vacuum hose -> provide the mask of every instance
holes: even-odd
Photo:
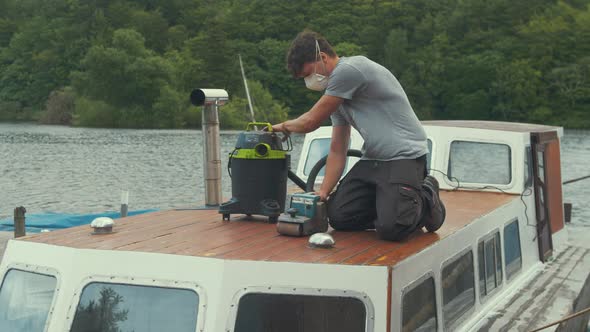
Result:
[[[320,171],[326,164],[328,156],[327,154],[317,162],[311,170],[307,179],[307,183],[303,186],[291,177],[291,173],[288,177],[300,187],[307,192],[315,192],[314,187],[316,178]],[[346,157],[356,157],[361,158],[363,153],[359,150],[351,149],[346,152]],[[292,175],[298,179],[302,183],[304,182],[294,174]]]
[[[300,188],[305,191],[306,189],[306,183],[293,172],[294,171],[288,170],[288,178],[292,181]]]

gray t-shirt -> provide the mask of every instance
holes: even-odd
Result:
[[[343,98],[344,102],[331,116],[332,126],[350,125],[356,129],[364,139],[363,152],[363,159],[370,160],[381,160],[414,159],[428,153],[425,131],[414,112],[406,95],[401,85],[389,70],[363,56],[341,57],[330,77],[324,94]]]

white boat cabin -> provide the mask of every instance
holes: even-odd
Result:
[[[94,236],[87,225],[10,240],[0,267],[0,331],[149,331],[224,331],[228,332],[273,331],[375,332],[472,330],[497,307],[500,299],[525,285],[567,238],[562,201],[559,141],[564,132],[561,128],[537,125],[491,122],[459,121],[424,121],[429,144],[428,166],[441,185],[441,196],[447,208],[447,221],[437,233],[418,231],[403,242],[379,241],[373,231],[353,232],[330,231],[337,244],[329,249],[309,247],[306,239],[278,235],[274,225],[259,221],[256,217],[232,216],[232,220],[224,222],[216,210],[191,209],[163,211],[118,220],[113,233]],[[305,137],[297,172],[304,180],[317,160],[327,153],[331,128],[321,128]],[[361,149],[362,139],[354,132],[350,148]],[[356,161],[351,157],[348,168]]]

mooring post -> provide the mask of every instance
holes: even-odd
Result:
[[[121,204],[120,217],[122,218],[127,217],[128,209],[128,204],[129,192],[127,191],[122,191],[121,196]]]
[[[21,206],[14,209],[14,234],[15,238],[21,237],[26,235],[25,224],[25,217],[26,209]]]
[[[571,222],[572,210],[572,203],[564,203],[564,218],[566,223],[570,223]]]

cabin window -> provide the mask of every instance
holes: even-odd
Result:
[[[437,331],[437,325],[435,287],[434,278],[431,276],[423,280],[417,281],[417,284],[408,291],[404,293],[402,303],[402,331]]]
[[[199,300],[198,294],[192,290],[121,284],[99,283],[90,283],[83,289],[70,332],[79,332],[94,331],[98,332],[121,331],[134,331],[151,332],[168,331],[195,332],[197,324],[197,319]]]
[[[473,255],[471,249],[458,258],[444,265],[442,272],[443,310],[444,325],[446,329],[450,329],[452,325],[456,323],[461,316],[473,308],[475,301]]]
[[[310,145],[305,162],[305,166],[303,172],[305,176],[308,176],[313,168],[319,160],[328,155],[330,148],[331,138],[318,138],[311,141]],[[349,164],[348,164],[350,159],[353,158],[352,160],[357,160],[360,158],[354,157],[348,157],[346,160],[344,175],[347,172]],[[319,177],[323,177],[325,174],[325,166],[321,168],[317,175]],[[350,144],[349,147],[350,150]]]
[[[521,269],[522,265],[521,250],[520,241],[518,220],[515,220],[504,227],[504,240],[505,262],[506,266],[505,270],[507,279],[511,278]]]
[[[491,292],[502,284],[502,268],[500,235],[498,231],[491,237],[489,237],[479,242],[478,247],[479,282],[480,294],[482,298],[490,294]]]
[[[364,303],[359,299],[351,297],[274,294],[250,293],[241,297],[239,302],[234,332],[266,331],[271,332],[288,332],[311,331],[336,332],[366,332],[366,323],[367,313]]]
[[[306,160],[304,170],[304,174],[307,176],[318,161],[329,153],[331,138],[323,138],[321,139],[315,139],[311,141]],[[324,166],[320,171],[317,176],[324,176],[325,168]]]
[[[458,141],[451,142],[451,149],[449,161],[448,172],[449,178],[455,178],[461,183],[501,184],[505,185],[511,183],[511,150],[508,145],[502,144],[474,142]]]
[[[6,274],[0,290],[0,331],[26,331],[31,332],[44,331],[55,292],[57,280],[52,276],[18,270],[10,269]]]

